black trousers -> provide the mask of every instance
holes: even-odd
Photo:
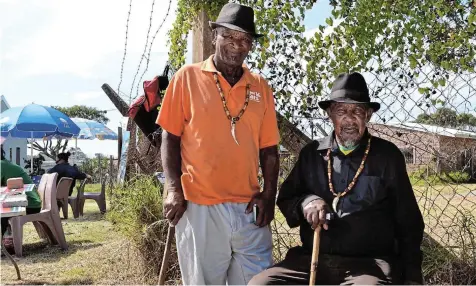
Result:
[[[318,265],[316,275],[316,285],[359,285],[401,284],[398,280],[399,274],[396,270],[397,267],[392,267],[392,259],[388,258],[349,257],[323,254],[319,256]],[[252,278],[248,285],[309,285],[310,276],[311,254],[307,252],[301,247],[296,247],[289,250],[284,260]]]
[[[9,218],[1,218],[1,232],[2,236],[4,235],[6,231],[8,226],[8,222]],[[32,214],[39,213],[41,210],[41,208],[28,208],[27,206],[26,210],[26,214]]]

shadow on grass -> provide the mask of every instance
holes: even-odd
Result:
[[[26,244],[23,247],[23,257],[14,257],[20,261],[27,259],[29,263],[42,262],[55,262],[62,258],[67,257],[79,251],[83,251],[89,249],[98,247],[102,245],[102,243],[98,243],[90,240],[77,240],[68,242],[68,250],[63,250],[57,245],[50,245],[47,241],[43,241],[34,243]]]
[[[98,221],[105,220],[105,214],[101,214],[98,208],[96,211],[85,211],[84,215],[77,218],[74,218],[73,214],[72,212],[68,213],[68,219],[63,218],[62,212],[60,216],[62,223],[81,223],[85,222]]]
[[[50,282],[46,281],[31,279],[24,279],[20,280],[17,280],[11,281],[11,284],[16,285],[47,285],[51,284]]]
[[[11,285],[90,285],[94,284],[94,280],[90,277],[73,277],[75,278],[63,279],[61,280],[57,283],[51,283],[51,281],[45,281],[33,279],[25,279],[12,281]]]
[[[61,285],[90,285],[94,284],[94,280],[90,277],[75,277],[73,278],[60,280],[58,284]]]

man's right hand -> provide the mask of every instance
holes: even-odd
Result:
[[[308,222],[311,225],[312,229],[316,229],[319,224],[323,225],[323,227],[326,231],[328,229],[328,225],[326,222],[326,215],[329,211],[329,209],[327,205],[324,200],[320,199],[317,199],[310,202],[306,205],[304,206],[303,210],[303,214],[305,218]]]
[[[184,213],[187,207],[187,203],[182,192],[174,191],[168,191],[166,198],[163,204],[163,209],[164,217],[168,219],[170,224],[174,226],[176,225]]]

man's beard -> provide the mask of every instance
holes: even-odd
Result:
[[[347,149],[351,149],[357,146],[358,142],[357,140],[349,139],[344,141],[343,142],[341,138],[340,142],[341,146]]]
[[[359,128],[356,126],[341,126],[339,132],[336,132],[337,137],[340,145],[345,148],[347,149],[351,149],[358,145],[361,138],[360,131],[359,133]]]

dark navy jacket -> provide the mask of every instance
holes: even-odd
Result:
[[[78,170],[77,168],[72,166],[68,163],[62,163],[56,165],[48,171],[49,174],[54,173],[58,173],[57,182],[58,183],[62,177],[69,177],[73,179],[73,182],[70,188],[69,195],[71,195],[74,189],[74,187],[76,183],[76,179],[82,180],[86,179],[87,175]]]

